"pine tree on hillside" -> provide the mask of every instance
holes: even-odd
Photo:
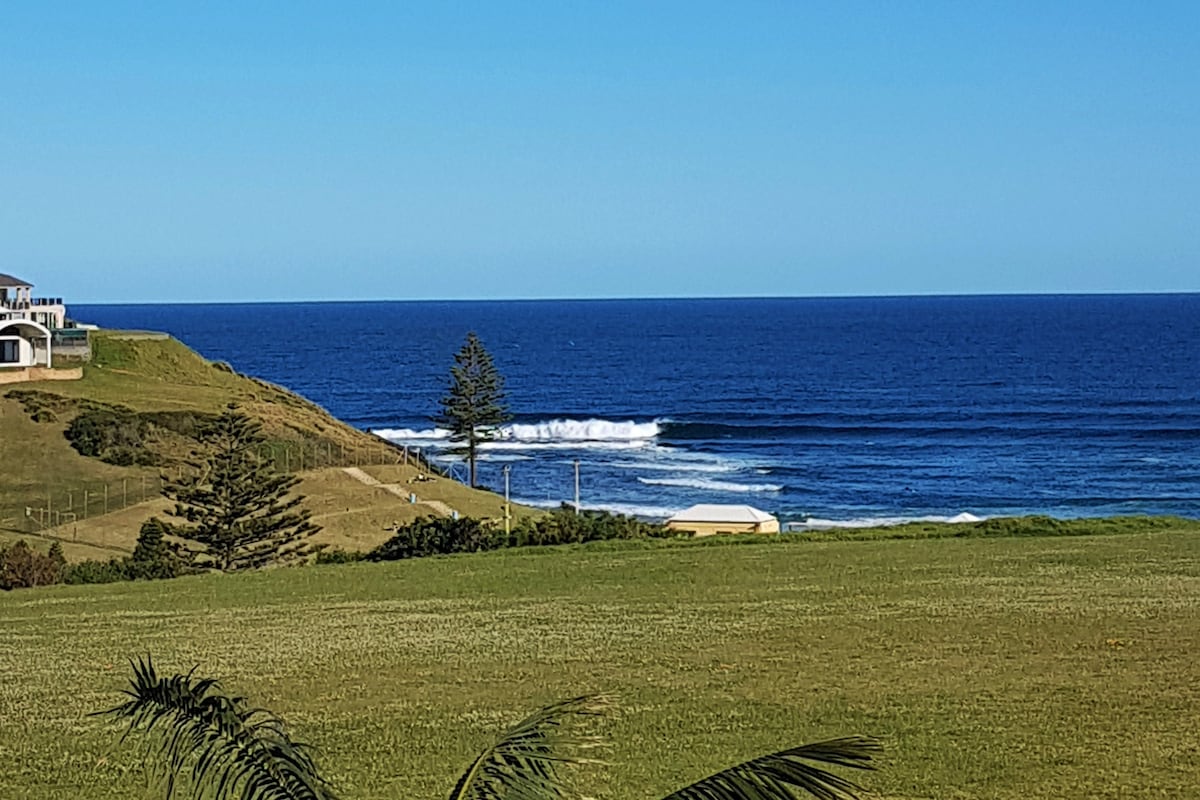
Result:
[[[435,424],[450,431],[450,441],[462,444],[450,451],[467,457],[469,470],[469,482],[472,487],[477,486],[476,467],[477,450],[480,443],[494,438],[498,427],[511,419],[506,406],[503,379],[477,335],[473,332],[468,334],[466,342],[455,356],[448,393],[440,401],[441,413],[434,417]]]
[[[321,529],[310,521],[311,512],[300,507],[304,497],[288,495],[300,479],[275,472],[257,453],[264,440],[260,424],[231,405],[200,434],[204,450],[188,463],[189,471],[177,482],[164,481],[163,494],[176,504],[170,514],[183,522],[172,524],[169,531],[178,538],[203,546],[203,556],[215,567],[225,571],[259,568],[267,564],[292,561],[305,557],[313,551],[304,541]]]
[[[187,565],[187,554],[181,552],[180,548],[165,538],[167,534],[172,532],[169,526],[157,517],[151,517],[142,524],[135,548],[128,562],[130,576],[139,579],[164,579],[177,577],[185,572]]]

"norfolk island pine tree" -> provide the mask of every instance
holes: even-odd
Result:
[[[260,424],[230,404],[201,434],[202,449],[188,463],[188,470],[179,481],[164,481],[163,495],[176,503],[169,513],[181,522],[169,524],[171,535],[204,548],[199,555],[223,571],[257,568],[273,562],[296,561],[313,552],[304,542],[321,528],[310,521],[311,512],[301,507],[304,496],[288,496],[300,479],[294,476],[278,473],[258,455],[259,446],[265,441]]]
[[[440,399],[441,410],[433,419],[435,424],[449,431],[451,441],[457,444],[450,452],[466,456],[469,472],[469,484],[474,488],[477,484],[476,460],[479,443],[494,439],[498,428],[512,418],[508,412],[503,380],[490,355],[477,335],[470,331],[463,347],[455,354],[447,394]]]

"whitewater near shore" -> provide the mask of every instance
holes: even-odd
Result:
[[[605,469],[631,472],[641,486],[680,489],[732,503],[734,495],[758,495],[770,506],[785,487],[763,480],[772,470],[660,443],[658,439],[670,421],[658,420],[648,422],[558,419],[539,423],[514,423],[498,429],[492,439],[481,444],[480,463],[486,465],[511,465],[541,459],[573,468],[576,460]],[[784,516],[783,521],[790,530],[822,530],[838,528],[866,528],[900,525],[912,522],[964,523],[981,521],[984,517],[964,512],[951,516],[869,516],[841,519],[826,519],[808,516]],[[453,446],[447,429],[382,429],[372,432],[396,444],[419,451],[434,462],[448,467],[462,462],[449,452]],[[589,498],[582,506],[661,522],[684,507]],[[527,505],[553,508],[568,500],[565,495],[561,500],[519,497],[517,501]],[[753,496],[747,502],[759,502]],[[546,452],[556,453],[547,459]]]

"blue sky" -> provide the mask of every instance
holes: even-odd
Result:
[[[396,298],[586,297],[1140,291],[1200,291],[1200,3],[693,2],[332,4],[3,3],[0,7],[0,268],[79,302]]]

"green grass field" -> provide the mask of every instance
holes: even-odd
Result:
[[[126,658],[151,651],[162,668],[202,667],[287,719],[301,737],[321,747],[321,761],[348,798],[443,798],[461,769],[496,728],[553,699],[594,690],[619,691],[626,711],[606,726],[614,742],[609,769],[584,776],[589,794],[602,798],[654,798],[733,761],[787,745],[855,732],[881,736],[888,747],[884,771],[865,778],[880,796],[896,798],[1103,798],[1200,797],[1200,537],[1171,531],[1129,535],[808,543],[777,547],[562,548],[93,587],[57,587],[0,594],[0,798],[152,798],[132,749],[117,747],[115,731],[85,714],[115,702],[127,675]]]

